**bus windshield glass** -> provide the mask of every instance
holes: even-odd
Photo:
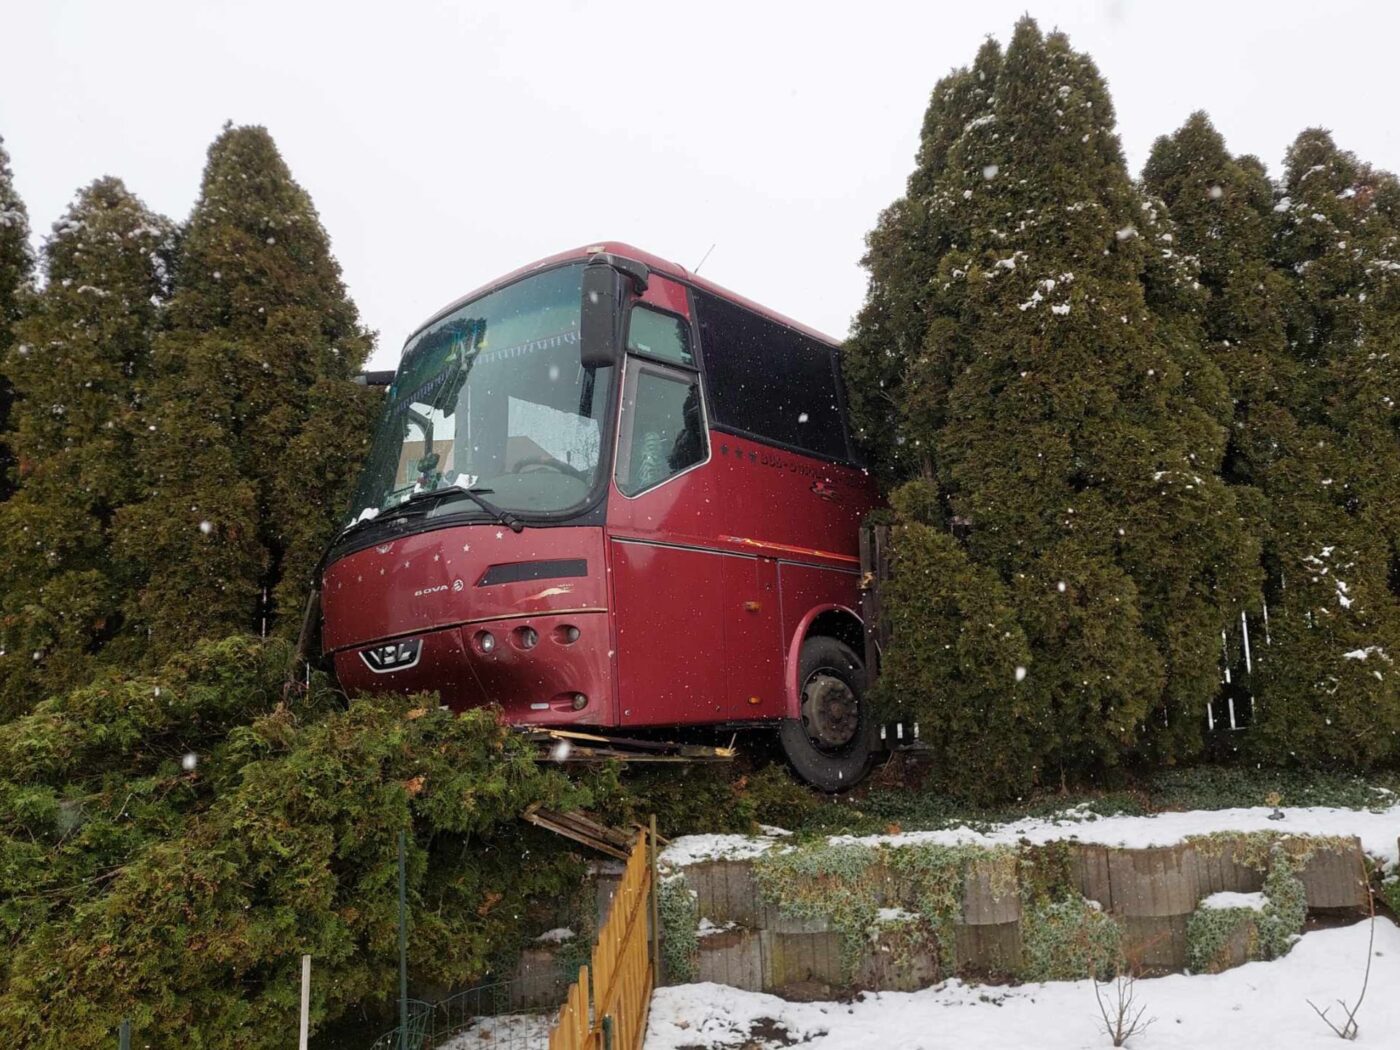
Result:
[[[523,279],[462,306],[418,334],[406,351],[386,404],[351,506],[350,521],[372,518],[420,494],[443,489],[442,498],[431,501],[431,516],[479,510],[476,504],[452,489],[470,489],[495,506],[523,517],[563,513],[586,502],[602,473],[603,420],[613,367],[583,368],[580,364],[579,329],[582,266],[572,264]]]

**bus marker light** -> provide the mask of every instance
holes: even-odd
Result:
[[[483,630],[478,632],[474,637],[475,646],[481,652],[487,654],[491,653],[494,649],[496,645],[496,640],[491,632]]]

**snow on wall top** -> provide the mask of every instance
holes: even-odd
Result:
[[[1032,818],[976,829],[965,826],[933,831],[913,831],[895,835],[831,836],[829,842],[873,845],[1013,845],[1025,839],[1034,845],[1063,840],[1129,848],[1171,846],[1193,836],[1220,833],[1276,832],[1285,834],[1323,836],[1358,836],[1366,853],[1382,859],[1391,869],[1400,866],[1400,801],[1386,808],[1372,811],[1324,807],[1285,808],[1282,820],[1269,819],[1274,810],[1264,807],[1169,812],[1145,816],[1098,816],[1085,809],[1071,809],[1047,818]],[[716,859],[742,860],[755,858],[783,841],[769,829],[762,835],[695,835],[676,838],[661,854],[661,863],[674,868]]]

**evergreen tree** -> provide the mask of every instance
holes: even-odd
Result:
[[[6,361],[17,394],[12,441],[19,458],[19,490],[0,509],[0,678],[0,712],[24,710],[38,687],[61,691],[78,683],[90,654],[119,633],[122,593],[133,584],[131,567],[112,556],[110,528],[114,513],[137,496],[130,467],[137,383],[146,376],[160,301],[165,298],[172,225],[146,209],[117,179],[103,178],[80,192],[43,249],[48,281],[17,330],[20,341]]]
[[[878,231],[871,244],[872,291],[852,342],[848,372],[867,435],[879,442],[868,407],[892,401],[893,441],[920,449],[919,471],[936,479],[948,519],[973,565],[994,573],[1006,589],[1030,656],[1010,704],[1032,722],[1028,738],[1039,742],[1039,767],[1088,770],[1114,763],[1137,746],[1144,723],[1170,728],[1152,739],[1162,758],[1189,756],[1201,748],[1202,683],[1217,680],[1219,631],[1248,591],[1257,556],[1234,496],[1218,477],[1229,413],[1226,384],[1203,350],[1194,274],[1174,249],[1171,224],[1128,178],[1106,86],[1089,59],[1024,18],[997,69],[982,49],[983,72],[956,73],[942,84],[949,92],[972,81],[986,94],[976,114],[965,109],[937,132],[939,94],[925,124],[922,157],[942,163],[920,176],[928,219],[920,225]],[[933,738],[983,702],[954,685],[917,714]],[[908,257],[926,260],[912,281],[922,294],[913,307],[892,311],[888,267],[898,271]],[[925,648],[958,643],[911,618],[913,630],[893,644]],[[969,731],[961,745],[966,755],[986,747],[991,737]],[[892,362],[895,384],[863,362]],[[877,450],[876,459],[912,473],[910,464]],[[923,239],[893,251],[882,239]],[[891,695],[924,696],[890,681]],[[1013,693],[1013,668],[1005,667],[1006,690]],[[974,595],[953,599],[970,609]]]
[[[1400,686],[1393,663],[1400,648],[1400,601],[1397,597],[1395,526],[1399,462],[1396,427],[1396,272],[1400,270],[1395,221],[1396,182],[1391,175],[1374,171],[1337,146],[1326,132],[1310,128],[1297,138],[1286,159],[1273,261],[1291,286],[1285,325],[1286,417],[1280,415],[1256,442],[1277,450],[1264,479],[1272,518],[1271,638],[1260,672],[1261,717],[1255,747],[1268,758],[1366,765],[1400,753]]]
[[[121,518],[123,548],[142,565],[147,580],[134,600],[134,613],[150,627],[158,651],[232,629],[258,628],[270,612],[294,629],[311,569],[341,510],[348,479],[369,430],[373,396],[350,381],[373,341],[360,325],[310,197],[294,180],[265,128],[227,126],[210,148],[201,191],[183,239],[167,327],[155,346],[153,375],[145,398],[146,426],[137,457],[146,498]]]
[[[28,289],[34,259],[29,243],[29,229],[27,212],[14,187],[9,157],[0,136],[0,500],[5,499],[12,487],[13,454],[9,447],[8,437],[10,408],[13,394],[4,364],[13,340],[12,328],[20,316],[24,294]]]

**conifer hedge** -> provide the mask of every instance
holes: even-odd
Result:
[[[1396,543],[1400,485],[1396,300],[1400,266],[1396,180],[1361,163],[1317,130],[1299,136],[1276,187],[1255,158],[1233,158],[1203,114],[1157,144],[1140,182],[1127,173],[1106,85],[1088,57],[1023,17],[1004,54],[993,40],[933,89],[906,194],[887,209],[868,238],[869,292],[843,356],[853,420],[897,513],[888,612],[894,631],[876,698],[889,715],[915,719],[939,755],[937,783],[957,793],[1006,796],[1053,777],[1094,775],[1121,763],[1173,764],[1198,759],[1211,747],[1273,763],[1368,765],[1400,759],[1400,546]],[[1227,669],[1252,701],[1252,731],[1234,738],[1208,734],[1206,711]]]
[[[517,819],[532,801],[559,807],[597,804],[607,795],[536,764],[533,750],[484,710],[453,716],[428,698],[363,699],[350,706],[320,677],[291,703],[280,699],[289,646],[236,637],[196,648],[145,676],[111,672],[0,727],[0,944],[0,1041],[9,1047],[108,1048],[119,1018],[130,1017],[144,1045],[216,1048],[286,1046],[296,1018],[300,954],[314,956],[313,1021],[318,1027],[355,1004],[392,1000],[397,980],[396,840],[400,828],[409,832],[410,968],[415,980],[457,986],[512,963],[521,941],[581,884],[582,864],[563,841]]]

